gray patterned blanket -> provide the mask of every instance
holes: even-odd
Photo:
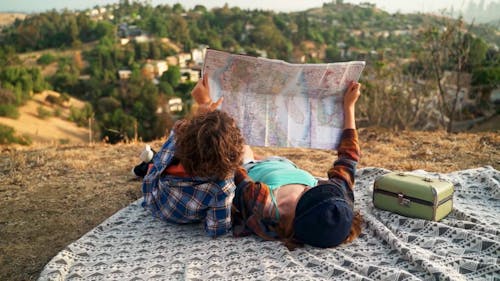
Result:
[[[440,222],[435,222],[408,218],[374,208],[371,202],[373,181],[376,177],[390,171],[377,168],[366,168],[358,170],[355,195],[356,204],[360,209],[365,221],[362,235],[351,244],[344,244],[334,249],[321,249],[306,247],[290,251],[278,242],[262,241],[257,237],[234,238],[229,235],[215,239],[206,238],[201,225],[178,225],[168,224],[152,218],[140,205],[141,199],[118,212],[55,256],[44,268],[38,280],[500,280],[500,172],[490,167],[485,167],[446,174],[436,174],[418,170],[414,173],[446,179],[455,185],[454,208],[451,214]]]

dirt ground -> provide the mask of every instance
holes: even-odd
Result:
[[[131,167],[138,163],[138,156],[144,145],[143,143],[114,145],[98,144],[34,145],[30,147],[0,147],[0,253],[0,280],[35,280],[47,262],[61,250],[120,209],[141,197],[140,181],[134,179],[130,173]],[[443,132],[392,132],[385,129],[359,129],[362,157],[359,167],[375,166],[395,170],[407,170],[424,169],[428,171],[447,172],[490,165],[499,170],[500,165],[500,137],[499,132],[447,134]],[[261,148],[257,147],[254,151],[262,155],[276,154],[286,156],[299,165],[317,176],[322,176],[335,157],[334,153],[326,150]],[[151,143],[153,148],[160,148],[162,140]]]

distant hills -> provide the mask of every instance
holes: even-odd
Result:
[[[500,73],[499,59],[500,33],[497,26],[475,23],[472,27],[468,24],[442,15],[389,13],[369,3],[354,5],[338,0],[308,10],[286,13],[263,10],[246,10],[227,5],[210,9],[202,5],[187,9],[180,4],[152,6],[141,2],[127,1],[80,11],[54,10],[27,16],[0,14],[4,26],[0,34],[0,115],[15,117],[17,109],[31,99],[32,94],[46,90],[54,90],[66,96],[77,97],[86,102],[86,106],[74,116],[83,127],[89,119],[95,120],[97,139],[107,138],[112,142],[141,138],[146,141],[161,137],[174,120],[187,114],[192,103],[190,92],[195,83],[203,61],[203,49],[209,48],[300,63],[323,63],[364,59],[368,63],[362,77],[366,89],[360,104],[360,116],[368,127],[372,125],[411,129],[436,128],[451,123],[449,116],[459,121],[472,120],[498,112],[491,93],[498,88]],[[165,105],[172,99],[181,99],[184,106],[181,113],[167,112]],[[457,47],[467,46],[463,54],[468,57],[457,67]],[[461,80],[460,89],[449,78],[447,82],[444,77],[468,77]],[[439,59],[438,76],[432,63]],[[445,112],[446,107],[460,112]]]

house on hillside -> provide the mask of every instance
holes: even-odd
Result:
[[[255,26],[254,25],[250,23],[246,23],[244,28],[247,33],[250,32],[255,29]]]
[[[168,69],[168,65],[166,61],[160,60],[154,62],[155,70],[155,74],[157,77],[161,77],[165,71],[166,72]]]
[[[180,69],[181,75],[181,82],[185,83],[185,82],[189,81],[194,82],[198,82],[198,79],[199,81],[201,71],[188,68],[182,68]]]
[[[165,100],[165,98],[160,98],[158,102],[158,106],[156,112],[156,114],[160,115],[166,113],[168,114],[173,113],[177,113],[182,111],[184,105],[181,98],[177,97],[174,97],[169,99]]]
[[[178,64],[180,68],[186,68],[191,60],[192,60],[191,55],[190,53],[179,53],[177,56],[178,60]]]
[[[390,32],[386,30],[384,31],[378,31],[373,33],[374,37],[379,38],[388,38],[390,36]]]
[[[177,113],[182,111],[183,107],[183,103],[181,99],[182,98],[175,97],[177,98],[172,98],[168,100],[168,112],[171,113]]]
[[[118,73],[119,79],[122,80],[126,80],[130,79],[132,72],[131,70],[119,70]]]
[[[357,37],[361,36],[363,33],[363,31],[361,30],[351,30],[350,33],[350,35]]]
[[[368,56],[368,51],[355,47],[349,47],[346,52],[346,57],[350,59],[359,60],[365,60]]]
[[[179,65],[179,61],[177,56],[167,56],[166,61],[168,65],[176,66]]]
[[[151,80],[152,80],[163,75],[162,74],[168,70],[168,66],[166,61],[160,60],[148,60],[144,66],[143,67],[142,72],[145,77]]]
[[[157,103],[157,108],[155,113],[160,116],[165,114],[167,115],[178,113],[182,111],[183,109],[184,103],[183,103],[181,98],[177,97],[168,98],[164,96],[160,96]]]
[[[117,34],[120,39],[120,43],[123,45],[127,44],[130,40],[132,40],[136,42],[141,43],[149,42],[153,40],[151,37],[138,27],[134,25],[129,25],[126,23],[122,23],[118,25]]]
[[[191,52],[191,57],[194,64],[194,65],[201,66],[203,65],[205,57],[206,51],[208,47],[207,45],[199,45],[198,48],[193,49]]]
[[[152,39],[149,35],[143,34],[133,37],[133,40],[138,43],[146,43],[152,41],[153,41],[153,37]]]
[[[113,12],[111,8],[109,11],[108,11],[106,7],[98,7],[93,9],[87,10],[86,15],[90,17],[92,20],[99,21],[106,19],[113,20],[114,18]]]
[[[408,35],[412,32],[409,30],[395,30],[390,32],[395,36],[403,36]]]
[[[170,65],[174,66],[178,66],[181,68],[188,68],[189,64],[192,60],[191,55],[193,54],[189,53],[178,53],[177,55],[173,56],[168,56],[166,59],[167,64]]]
[[[127,45],[130,41],[130,39],[128,38],[120,38],[120,45],[125,46],[123,45]]]

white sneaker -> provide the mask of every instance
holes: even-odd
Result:
[[[152,159],[154,155],[153,151],[151,149],[150,145],[146,145],[144,150],[141,152],[140,157],[141,160],[146,163],[149,163]]]

